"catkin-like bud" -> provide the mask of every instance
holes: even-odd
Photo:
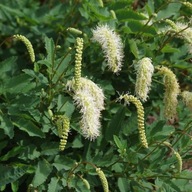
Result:
[[[125,95],[120,97],[122,100],[122,97],[125,101],[127,105],[130,101],[132,103],[136,106],[137,110],[137,113],[138,127],[140,138],[141,143],[143,147],[148,148],[148,145],[145,132],[144,121],[144,109],[141,102],[135,97],[131,95],[125,94]]]
[[[68,117],[64,116],[61,116],[61,115],[57,117],[56,124],[58,128],[58,134],[60,138],[60,143],[59,148],[62,152],[64,150],[67,142],[70,125],[70,122]]]
[[[109,192],[108,182],[104,173],[100,168],[96,168],[96,171],[99,177],[103,187],[104,192]]]
[[[179,153],[175,151],[174,152],[174,153],[178,163],[178,172],[180,173],[182,170],[182,159]]]
[[[192,3],[191,3],[187,1],[188,2],[183,2],[181,3],[190,9],[192,9]]]
[[[29,192],[33,191],[33,185],[31,184],[30,183],[27,189],[27,192]]]
[[[183,91],[181,94],[181,95],[186,106],[190,108],[191,110],[192,108],[192,92],[187,91]]]
[[[81,38],[77,38],[76,41],[76,47],[75,62],[75,75],[74,80],[75,78],[75,86],[77,90],[79,86],[80,84],[81,70],[82,62],[81,64],[82,60],[82,56],[83,44],[83,39]]]
[[[98,3],[100,7],[104,7],[103,1],[102,0],[98,0]]]
[[[165,146],[172,147],[170,143],[166,141],[163,142],[163,143]]]
[[[31,61],[34,62],[35,62],[35,56],[33,47],[31,43],[25,36],[17,34],[18,35],[13,35],[13,39],[14,38],[23,42],[25,45],[27,49],[30,56]]]
[[[136,96],[143,101],[146,101],[148,96],[148,92],[149,92],[151,86],[152,76],[154,71],[154,67],[153,66],[150,58],[144,58],[140,60],[135,66],[136,72],[137,70],[137,75],[135,88]]]
[[[176,25],[172,20],[168,19],[166,19],[165,22],[170,25],[173,30],[177,32],[178,32],[178,29]]]
[[[180,91],[179,85],[177,79],[175,75],[171,70],[166,67],[160,67],[156,68],[159,70],[160,74],[162,74],[164,77],[164,84],[165,88],[164,99],[164,106],[165,106],[164,110],[164,114],[165,118],[170,119],[174,118],[175,117],[177,113],[176,110],[178,102],[177,97],[179,95]]]
[[[82,178],[82,180],[87,189],[90,190],[90,185],[88,181],[86,179]]]
[[[51,109],[48,109],[48,113],[50,118],[53,119],[53,113]]]
[[[111,16],[112,14],[113,19],[117,19],[116,15],[114,11],[115,10],[110,10]]]
[[[81,35],[82,33],[83,32],[75,28],[71,28],[71,27],[66,30],[70,32],[73,34],[77,35]]]
[[[107,25],[100,25],[95,28],[97,29],[92,30],[93,34],[93,36],[92,40],[98,42],[101,46],[104,53],[107,64],[110,70],[115,73],[119,72],[121,70],[123,57],[123,44],[119,35],[118,35]]]

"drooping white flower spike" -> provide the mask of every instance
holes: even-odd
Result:
[[[164,114],[167,119],[172,119],[176,116],[177,112],[177,106],[178,102],[177,98],[180,92],[180,87],[177,79],[175,74],[168,68],[163,66],[164,67],[156,67],[156,68],[159,72],[160,75],[161,73],[164,77],[163,82],[165,87],[164,100],[164,106],[165,104],[164,110]]]
[[[101,128],[100,120],[101,112],[104,108],[104,95],[102,89],[98,87],[95,83],[90,80],[86,78],[81,77],[80,80],[80,84],[78,88],[79,89],[76,89],[75,84],[75,80],[68,81],[67,86],[68,90],[73,90],[74,92],[73,98],[76,105],[80,110],[80,112],[82,115],[80,123],[83,136],[88,139],[93,140],[97,138],[100,134],[100,126]]]
[[[119,35],[115,33],[113,29],[112,29],[106,24],[104,25],[98,25],[93,31],[92,29],[93,35],[93,36],[92,40],[98,42],[101,46],[104,53],[107,64],[110,70],[115,73],[119,72],[121,70],[123,57],[124,57],[123,50],[123,44],[121,39]]]
[[[143,101],[146,101],[151,87],[152,76],[154,71],[154,65],[153,67],[151,59],[146,57],[146,58],[141,59],[135,66],[135,67],[137,74],[136,82],[135,87],[135,92],[137,97]]]

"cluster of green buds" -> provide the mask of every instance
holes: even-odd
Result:
[[[164,78],[163,80],[165,88],[164,99],[164,106],[165,106],[164,110],[164,114],[167,119],[172,119],[176,116],[177,112],[176,111],[178,102],[177,98],[180,92],[180,88],[176,77],[174,73],[169,69],[166,67],[157,67],[157,71],[158,70],[160,74],[162,74]]]
[[[192,92],[187,91],[183,91],[181,94],[181,95],[186,106],[190,108],[191,110],[192,108]]]
[[[67,143],[68,135],[70,126],[70,122],[69,118],[63,115],[59,115],[55,117],[56,121],[56,125],[58,129],[58,134],[60,138],[60,143],[59,148],[62,152],[64,150]]]
[[[138,125],[140,140],[143,147],[148,148],[148,143],[146,137],[144,123],[144,109],[141,102],[135,97],[131,95],[126,94],[122,96],[120,96],[120,99],[124,99],[126,104],[129,104],[129,102],[133,103],[136,106],[137,110],[137,115]]]
[[[163,144],[164,145],[170,148],[175,156],[176,157],[178,166],[177,165],[178,169],[177,167],[179,174],[182,170],[182,166],[183,166],[181,155],[176,151],[175,151],[170,143],[166,141],[164,141]]]
[[[96,168],[96,171],[99,177],[103,187],[104,192],[109,192],[109,189],[108,182],[104,173],[100,168]]]
[[[33,47],[31,43],[25,36],[17,34],[18,35],[13,35],[13,39],[14,37],[17,41],[18,40],[22,41],[25,45],[28,51],[30,58],[32,62],[35,62],[35,56]]]
[[[83,47],[83,39],[78,37],[76,40],[76,47],[75,62],[75,78],[74,76],[75,82],[75,86],[77,90],[79,86],[80,84],[81,70],[82,62],[81,64],[82,60],[82,55],[83,51],[82,53]]]

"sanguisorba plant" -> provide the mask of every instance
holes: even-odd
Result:
[[[192,174],[189,167],[192,158],[191,113],[192,106],[191,77],[191,44],[192,31],[190,20],[191,3],[183,1],[153,1],[149,0],[140,4],[139,1],[81,1],[57,2],[53,6],[52,1],[31,5],[28,1],[0,4],[0,8],[7,11],[4,18],[2,13],[2,19],[11,18],[13,13],[22,17],[16,20],[20,34],[13,34],[5,39],[1,45],[8,58],[0,62],[0,103],[0,191],[20,191],[37,192],[44,191],[53,192],[62,191],[121,192],[154,191],[187,192],[191,190]],[[50,23],[55,24],[52,29],[38,13],[47,9],[51,9],[47,16]],[[55,37],[58,31],[60,35],[55,41],[46,35]],[[31,32],[28,39],[25,32],[24,27]],[[44,37],[44,43],[41,38],[34,38],[42,33]],[[25,7],[23,13],[19,11],[21,7]],[[27,22],[33,26],[28,28]],[[46,31],[41,31],[44,25]]]

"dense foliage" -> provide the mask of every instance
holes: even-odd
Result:
[[[126,192],[154,191],[159,192],[190,192],[192,184],[192,174],[190,167],[192,160],[192,111],[192,98],[183,101],[182,94],[178,94],[177,114],[171,118],[165,116],[166,101],[165,94],[166,85],[161,66],[171,70],[178,80],[181,93],[185,91],[192,91],[191,80],[192,68],[191,58],[192,49],[191,4],[180,0],[151,0],[145,1],[123,0],[68,0],[53,1],[17,0],[12,1],[0,0],[0,37],[1,43],[0,86],[0,191],[46,191],[51,192],[58,191],[99,192],[97,191]],[[75,66],[77,57],[81,60],[81,51],[77,50],[77,38],[83,39],[81,76],[95,82],[105,95],[104,106],[100,116],[100,135],[93,141],[85,138],[81,128],[82,115],[83,113],[77,97],[74,103],[74,95],[79,93],[69,82],[77,75]],[[122,68],[118,73],[111,72],[99,43],[93,40],[93,31],[99,25],[107,25],[119,35],[122,41],[124,54]],[[146,102],[132,97],[126,95],[135,95],[135,84],[138,77],[135,66],[142,58],[150,58],[155,69],[149,94]],[[138,114],[142,109],[141,104],[144,109],[145,132],[148,145],[143,148],[138,128],[143,118]],[[35,57],[35,62],[29,58],[33,55],[28,53],[30,45],[26,47],[16,34],[20,34],[26,37],[33,46]],[[130,102],[125,101],[131,98]]]

